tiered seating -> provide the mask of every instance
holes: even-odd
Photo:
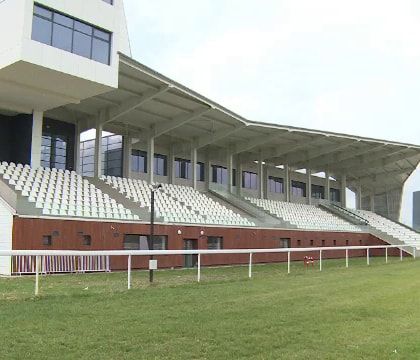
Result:
[[[409,245],[414,246],[420,249],[420,234],[408,228],[388,219],[377,214],[373,212],[364,210],[350,210],[368,221],[370,226],[387,234]]]
[[[359,227],[348,222],[318,207],[310,205],[283,202],[271,200],[247,197],[246,200],[275,216],[280,218],[302,229],[334,231],[341,231],[358,232],[362,230]]]
[[[236,213],[232,210],[220,204],[211,198],[191,187],[168,184],[163,184],[163,190],[178,200],[185,204],[206,219],[206,223],[225,225],[253,226],[256,225],[247,219]]]
[[[245,226],[253,226],[254,224],[203,194],[193,189],[188,187],[166,184],[162,184],[163,188],[155,193],[155,205],[156,215],[162,217],[165,222],[200,224],[211,224]],[[108,176],[103,176],[101,179],[132,201],[138,203],[140,207],[145,208],[149,211],[151,210],[150,202],[152,186],[145,181],[132,179]]]
[[[139,220],[138,216],[132,214],[130,210],[125,208],[93,185],[88,180],[84,179],[73,171],[42,168],[34,169],[27,165],[18,164],[2,162],[0,166],[0,173],[5,181],[15,190],[20,192],[22,196],[27,197],[29,202],[34,203],[36,208],[41,209],[44,215],[115,219],[120,220]]]

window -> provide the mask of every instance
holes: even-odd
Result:
[[[232,186],[235,186],[236,188],[236,176],[237,172],[236,174],[236,169],[232,169]]]
[[[196,166],[197,170],[197,180],[200,181],[205,181],[205,167],[204,163],[200,162],[197,162]]]
[[[306,197],[306,184],[302,182],[292,180],[292,187],[291,191],[292,195],[296,196],[297,197]]]
[[[121,135],[111,135],[102,138],[102,174],[105,175],[121,177],[123,170],[123,139]]]
[[[131,168],[133,172],[143,173],[147,173],[147,153],[144,151],[138,150],[134,150],[133,148],[131,156]]]
[[[179,158],[175,158],[175,176],[176,178],[189,179],[191,178],[191,161],[189,160]]]
[[[283,248],[290,248],[291,246],[291,239],[289,238],[280,238],[280,246],[278,247]],[[299,243],[300,239],[298,242]]]
[[[336,246],[337,245],[337,241],[335,240],[333,240],[333,245]]]
[[[314,244],[314,240],[310,240],[310,246],[313,246]]]
[[[349,244],[349,240],[346,240],[346,246],[350,245]]]
[[[209,250],[218,250],[223,249],[223,237],[221,237],[209,236],[207,239],[207,246]]]
[[[41,166],[45,167],[61,169],[65,170],[67,163],[67,138],[64,136],[52,135],[43,133],[42,139],[41,152]]]
[[[88,176],[93,177],[94,175],[94,162],[95,144],[95,140],[88,140],[80,143],[80,160],[81,168],[80,170],[83,176]]]
[[[82,238],[82,245],[87,246],[91,246],[91,235],[83,235]]]
[[[50,235],[44,235],[42,238],[42,244],[45,246],[51,246],[52,244],[52,236]]]
[[[242,186],[243,188],[252,189],[257,189],[258,187],[258,178],[256,173],[245,171],[243,171],[242,176]]]
[[[154,154],[154,174],[157,175],[163,176],[167,176],[167,156],[159,154]]]
[[[268,182],[268,191],[274,193],[283,193],[284,191],[283,179],[281,178],[270,176],[269,175]]]
[[[123,241],[124,250],[149,250],[149,242],[148,244],[149,235],[126,234]],[[153,250],[166,250],[168,247],[168,237],[165,235],[155,235],[153,243]]]
[[[228,173],[227,168],[222,166],[216,165],[212,165],[212,182],[215,183],[227,185],[228,183]]]
[[[71,17],[57,12],[38,5],[34,5],[32,32],[32,39],[39,42],[103,63],[109,65],[110,63],[111,37],[111,33],[105,31],[81,21],[75,19]],[[103,0],[105,1],[112,4],[112,0]]]
[[[312,198],[320,199],[324,199],[324,186],[318,185],[316,185],[312,184],[312,188],[311,190],[312,194]]]
[[[111,5],[113,5],[113,0],[101,0]]]
[[[331,188],[330,191],[330,201],[335,202],[340,202],[340,190],[338,189]]]
[[[325,246],[325,240],[322,240],[322,246]]]
[[[301,240],[297,240],[297,246],[300,247],[301,245]]]

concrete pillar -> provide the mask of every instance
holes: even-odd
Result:
[[[375,196],[376,195],[372,194],[370,196],[370,209],[373,213],[375,210]]]
[[[153,136],[148,137],[147,146],[147,176],[149,184],[152,184],[154,181],[154,140],[155,140]]]
[[[268,199],[268,167],[266,164],[263,168],[263,186],[262,184],[263,192],[263,197],[264,199]]]
[[[41,166],[41,152],[42,140],[43,118],[43,112],[39,111],[34,111],[33,114],[32,135],[31,144],[31,162],[30,164],[32,168],[37,168]]]
[[[206,152],[205,167],[205,186],[207,191],[210,189],[211,185],[210,186],[212,179],[211,180],[212,175],[211,163],[210,158],[211,160],[211,155],[209,151]]]
[[[242,174],[243,168],[240,155],[237,156],[236,167],[236,192],[238,196],[242,196]]]
[[[346,190],[347,186],[346,179],[346,175],[342,175],[341,178],[341,188],[340,195],[341,205],[342,207],[346,207]]]
[[[259,189],[259,197],[260,199],[264,199],[264,170],[265,166],[264,166],[262,158],[260,157],[258,164],[258,169],[259,185],[258,183]]]
[[[307,192],[307,204],[310,205],[312,204],[312,170],[310,169],[306,169],[307,177],[307,184],[306,188]]]
[[[80,152],[80,125],[78,121],[77,121],[75,125],[75,130],[74,149],[74,163],[73,170],[80,174],[81,172]]]
[[[327,170],[325,173],[325,199],[328,201],[330,201],[330,172]]]
[[[175,145],[173,144],[171,144],[169,149],[168,160],[168,181],[170,184],[174,184],[175,182],[175,173],[174,169],[175,161]]]
[[[291,191],[290,190],[291,186],[290,181],[290,169],[288,164],[285,164],[284,167],[284,174],[285,174],[284,178],[285,196],[285,200],[286,202],[290,202],[291,198],[290,195]]]
[[[233,185],[232,187],[233,181],[233,156],[228,150],[227,157],[227,183],[228,181],[227,187],[228,193],[232,193],[233,191]]]
[[[362,209],[362,191],[361,184],[358,184],[356,196],[356,208],[358,209]]]
[[[193,189],[197,189],[197,149],[195,148],[191,148],[191,162],[192,180],[192,185]]]
[[[99,123],[97,123],[95,130],[96,130],[95,139],[95,144],[94,165],[94,175],[96,178],[101,176],[102,174],[102,137],[103,125]]]
[[[131,164],[132,144],[132,138],[129,134],[123,137],[123,176],[127,178],[131,177]]]

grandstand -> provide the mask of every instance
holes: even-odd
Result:
[[[1,229],[0,250],[21,249],[146,249],[150,240],[151,194],[155,194],[155,235],[149,245],[157,249],[212,248],[260,248],[338,245],[408,244],[420,249],[418,232],[399,223],[403,185],[420,161],[420,146],[370,138],[254,121],[243,117],[134,60],[131,55],[122,0],[54,3],[44,0],[19,2],[7,0],[0,3],[0,34],[4,34],[0,46],[0,216]],[[240,255],[206,260],[206,265],[241,263],[245,260]],[[0,257],[0,274],[14,273],[12,259]],[[346,189],[356,192],[357,210],[347,209]],[[186,264],[176,256],[162,261],[159,266],[182,266]],[[94,130],[95,138],[81,142],[81,133]],[[111,263],[111,269],[124,267],[120,263]]]

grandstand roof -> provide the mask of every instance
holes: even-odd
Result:
[[[416,145],[296,127],[252,121],[237,114],[121,53],[120,55],[119,78],[119,87],[113,91],[87,99],[78,104],[67,105],[47,113],[53,117],[68,118],[69,111],[75,119],[83,120],[85,129],[94,127],[99,116],[104,125],[104,130],[122,134],[129,133],[138,138],[170,136],[183,142],[187,141],[197,148],[213,147],[226,148],[234,154],[239,154],[244,161],[262,160],[271,165],[276,166],[287,164],[296,169],[309,168],[315,171],[329,171],[332,177],[338,177],[345,173],[349,187],[354,189],[359,184],[370,191],[374,187],[375,192],[400,187],[420,162],[420,146]]]

